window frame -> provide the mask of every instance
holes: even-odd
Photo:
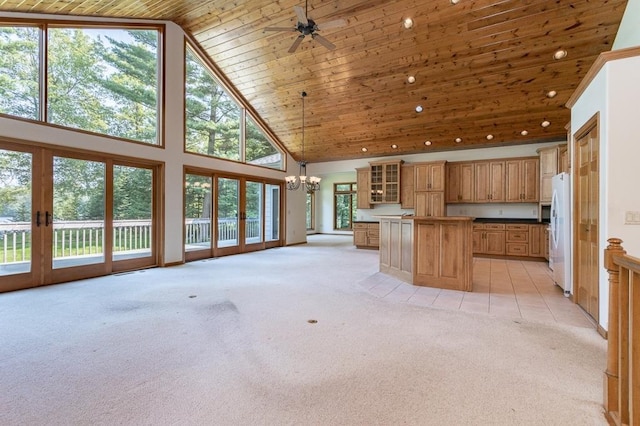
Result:
[[[333,227],[334,231],[353,231],[354,217],[357,210],[357,182],[340,182],[334,183],[333,190]],[[338,212],[338,202],[337,204],[338,196],[348,195],[350,203],[349,228],[337,228]],[[337,190],[340,185],[349,185],[349,190],[345,191]]]

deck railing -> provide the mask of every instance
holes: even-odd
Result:
[[[56,221],[53,226],[53,258],[57,259],[74,256],[82,256],[103,253],[104,235],[104,221]],[[32,224],[28,222],[11,222],[9,223],[0,223],[0,264],[4,264],[29,261],[31,257],[31,230]],[[118,253],[145,250],[150,250],[152,242],[151,220],[115,220],[113,224],[113,251]],[[211,242],[211,221],[207,218],[188,218],[185,222],[185,244],[193,244]],[[238,241],[239,236],[237,218],[219,218],[217,223],[218,231],[218,242]],[[260,218],[246,219],[246,239],[260,238]]]
[[[606,416],[610,424],[640,426],[640,259],[627,255],[621,244],[622,240],[615,238],[610,238],[608,246],[605,250],[605,266],[609,274],[609,314],[607,368],[605,372],[604,405]]]

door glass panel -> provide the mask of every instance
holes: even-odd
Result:
[[[247,181],[246,184],[246,196],[245,243],[251,244],[263,242],[261,229],[263,205],[262,200],[263,183]]]
[[[118,165],[114,165],[113,170],[113,260],[121,260],[151,256],[152,238],[152,217],[153,195],[152,187],[153,171],[149,169]]]
[[[217,247],[230,247],[239,245],[239,222],[238,212],[239,202],[239,181],[235,179],[223,178],[218,178],[217,211],[217,226],[218,230],[217,243]]]
[[[32,206],[32,154],[5,150],[0,150],[0,276],[27,273],[31,272],[31,252],[32,232],[31,228]]]
[[[187,174],[185,184],[185,251],[192,251],[206,249],[211,249],[212,241],[211,222],[212,178],[210,177],[191,174]]]
[[[266,196],[265,205],[265,241],[275,241],[279,240],[280,218],[280,186],[278,185],[267,184],[266,187],[265,198]]]
[[[105,163],[60,157],[53,157],[53,227],[52,246],[53,268],[56,269],[104,262],[105,186]],[[45,227],[50,224],[49,212],[45,212]]]

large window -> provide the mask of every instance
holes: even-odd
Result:
[[[205,63],[191,48],[187,45],[185,59],[186,78],[185,87],[186,123],[185,148],[188,152],[283,170],[283,152],[275,146],[251,117],[235,102]]]
[[[42,26],[0,26],[0,113],[29,119],[42,120],[54,124],[151,144],[159,144],[159,30],[155,28],[129,29],[98,27],[85,28],[56,26],[43,24]],[[42,105],[42,93],[46,93],[46,103]],[[41,62],[42,52],[46,52],[46,58]],[[47,76],[41,75],[46,68]]]
[[[306,192],[306,230],[313,230],[315,227],[315,217],[314,213],[315,205],[315,192]]]
[[[357,208],[357,187],[356,183],[336,183],[334,186],[334,230],[352,230],[352,225],[356,218]]]

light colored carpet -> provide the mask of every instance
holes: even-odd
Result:
[[[377,252],[353,249],[350,236],[311,236],[309,244],[89,280],[0,295],[0,425],[525,425],[606,425],[602,412],[602,373],[605,366],[606,342],[592,329],[500,319],[484,315],[399,304],[374,297],[357,283],[377,272]]]

